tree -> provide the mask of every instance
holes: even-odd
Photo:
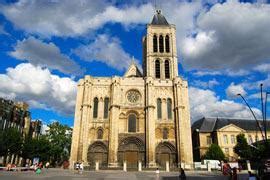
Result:
[[[240,134],[238,135],[237,136],[237,143],[235,147],[234,148],[234,152],[240,156],[240,158],[245,160],[249,159],[253,157],[253,152],[250,145],[248,144],[244,134]]]
[[[31,159],[31,161],[34,157],[38,157],[40,160],[41,161],[46,162],[44,161],[49,161],[50,159],[51,146],[49,141],[48,140],[45,136],[39,136],[41,137],[32,139],[32,137],[28,137],[26,138],[22,147],[21,156],[22,157],[25,159]]]
[[[4,156],[4,165],[5,163],[6,156],[17,155],[20,153],[22,146],[23,140],[22,135],[19,131],[18,129],[12,127],[5,130],[6,131],[1,131],[0,134],[0,156]]]
[[[51,144],[51,148],[50,151],[52,163],[53,165],[57,164],[61,164],[64,161],[69,159],[70,150],[71,146],[71,143],[72,129],[66,125],[63,125],[58,122],[51,123],[53,124],[48,125],[49,129],[47,133],[47,137]]]
[[[225,156],[223,152],[220,147],[216,144],[211,144],[211,145],[208,149],[205,155],[204,154],[204,159],[220,160],[219,161],[226,159],[225,158]]]

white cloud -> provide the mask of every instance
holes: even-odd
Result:
[[[270,88],[270,74],[268,74],[268,75],[265,79],[256,81],[247,81],[240,84],[246,89],[251,90],[259,90],[260,88],[260,84],[263,84],[263,88],[265,89]]]
[[[270,71],[270,63],[264,63],[266,64],[261,64],[255,67],[254,70],[265,73],[269,73]]]
[[[46,36],[76,36],[85,34],[92,30],[95,30],[110,22],[115,23],[119,22],[125,24],[148,22],[149,18],[153,11],[153,6],[150,4],[144,4],[138,7],[134,6],[130,7],[125,6],[121,9],[113,6],[113,4],[105,0],[94,0],[90,1],[82,0],[72,1],[68,0],[54,1],[43,1],[35,0],[29,1],[25,0],[21,0],[16,3],[1,6],[0,9],[7,19],[14,23],[17,27],[31,33],[40,34]]]
[[[246,91],[244,89],[242,85],[236,85],[233,83],[232,82],[226,90],[226,94],[228,98],[236,98],[238,93],[239,94],[240,94],[244,96],[246,95]]]
[[[193,75],[198,77],[205,76],[211,76],[222,75],[221,71],[197,71],[192,73]]]
[[[135,3],[131,3],[121,2],[125,4],[121,6],[117,2],[102,0],[96,0],[90,1],[82,0],[72,1],[68,0],[54,1],[42,1],[34,0],[30,1],[24,0],[20,0],[16,3],[0,6],[1,11],[7,19],[11,21],[17,27],[31,33],[47,36],[74,36],[83,35],[91,31],[101,28],[104,24],[111,23],[120,23],[125,26],[149,23],[154,13],[154,6],[150,3],[141,2]],[[194,28],[193,18],[202,7],[201,2],[186,2],[174,0],[164,2],[160,2],[160,5],[164,11],[169,22],[174,23],[180,27],[177,32],[178,37],[181,39],[185,38],[186,32]]]
[[[209,88],[213,88],[215,86],[221,84],[215,79],[211,79],[213,80],[205,81],[197,80],[190,82],[194,85],[193,86],[201,87],[205,89]]]
[[[14,51],[10,52],[10,55],[20,60],[25,60],[31,63],[31,64],[43,67],[47,67],[50,69],[55,69],[67,74],[71,74],[80,75],[85,71],[81,70],[80,66],[75,62],[67,56],[61,53],[59,48],[53,43],[47,43],[43,42],[40,40],[33,37],[29,37],[28,39],[25,39],[21,41],[17,41],[17,43],[14,49]]]
[[[110,37],[108,35],[102,34],[104,35],[99,35],[95,40],[95,41],[87,45],[83,45],[78,48],[74,50],[75,54],[81,58],[87,61],[99,61],[104,63],[114,68],[119,70],[123,70],[127,68],[131,63],[132,59],[131,55],[125,52],[121,46],[121,43],[119,39]],[[138,65],[138,60],[135,60],[137,63]]]
[[[9,97],[11,93],[15,99],[25,101],[29,103],[32,107],[32,108],[51,109],[60,113],[64,115],[73,115],[75,103],[76,93],[76,82],[69,78],[65,77],[62,78],[56,75],[51,74],[47,68],[36,67],[28,63],[23,63],[18,65],[14,68],[8,68],[6,74],[0,74],[0,95],[3,97]]]
[[[178,48],[182,51],[185,60],[184,62],[184,66],[190,69],[202,69],[221,70],[228,69],[234,71],[245,68],[252,68],[259,63],[263,63],[270,59],[270,53],[269,49],[270,45],[270,37],[268,33],[270,26],[270,5],[257,3],[253,4],[249,3],[241,3],[237,1],[231,1],[220,4],[215,4],[209,11],[201,12],[197,19],[196,23],[197,27],[196,31],[197,35],[187,37],[184,41],[184,46]]]
[[[203,90],[198,88],[190,87],[189,90],[190,104],[191,114],[191,118],[193,122],[197,120],[202,117],[224,117],[245,118],[253,118],[250,112],[245,105],[237,103],[233,101],[229,100],[222,100],[218,97],[216,96],[215,92],[208,90]],[[256,108],[252,108],[256,115],[260,115],[260,110]]]

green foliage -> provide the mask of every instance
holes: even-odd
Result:
[[[27,137],[23,145],[22,152],[21,156],[26,159],[26,158],[31,159],[32,159],[35,157],[39,157],[40,159],[40,161],[49,161],[50,159],[50,153],[51,147],[50,143],[46,137],[45,136],[41,136],[38,138],[32,139],[31,137]]]
[[[245,159],[245,160],[249,159],[253,157],[253,152],[252,147],[248,144],[246,139],[244,135],[245,134],[241,134],[237,135],[237,143],[235,147],[234,148],[234,152],[239,155],[241,159]]]
[[[220,160],[219,161],[226,159],[225,158],[225,156],[223,152],[220,147],[216,144],[211,144],[211,145],[208,149],[204,157],[204,159]]]
[[[22,135],[18,130],[19,129],[13,128],[9,128],[4,131],[1,131],[0,134],[0,156],[5,156],[13,154],[19,154],[22,147],[23,140]]]
[[[52,164],[60,164],[64,161],[69,159],[70,150],[71,146],[71,143],[72,129],[66,125],[63,125],[58,122],[51,123],[53,124],[48,125],[49,129],[47,133],[47,137],[51,144],[51,148],[50,152],[52,161]]]
[[[49,129],[46,135],[40,136],[36,138],[29,137],[23,138],[21,133],[15,128],[10,128],[0,132],[0,156],[6,156],[12,154],[17,154],[26,159],[32,159],[35,157],[39,157],[41,162],[50,161],[52,165],[59,165],[64,161],[69,159],[71,144],[72,129],[65,125],[63,125],[58,122],[55,122],[49,125]]]

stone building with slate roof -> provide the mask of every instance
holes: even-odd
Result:
[[[255,120],[247,119],[242,119],[220,118],[209,118],[205,117],[198,120],[192,124],[192,132],[193,150],[194,160],[198,162],[206,152],[209,146],[213,143],[218,144],[221,148],[226,156],[230,161],[234,161],[238,159],[238,155],[234,153],[233,148],[236,144],[236,136],[242,132],[245,136],[248,143],[251,144],[257,141],[264,140]],[[270,139],[270,121],[267,121],[267,138]],[[263,129],[262,121],[260,119],[259,123],[262,129]]]
[[[188,88],[188,82],[178,75],[178,64],[176,42],[176,28],[174,24],[169,24],[165,17],[161,14],[161,11],[157,11],[151,23],[147,25],[146,34],[143,38],[143,70],[142,74],[136,64],[132,63],[123,77],[116,76],[112,77],[92,77],[88,75],[79,81],[78,86],[72,142],[70,163],[78,161],[84,162],[85,166],[95,167],[95,163],[99,162],[100,167],[123,167],[123,162],[127,162],[127,167],[137,167],[140,161],[144,167],[154,168],[159,167],[164,168],[167,161],[171,167],[178,167],[185,164],[185,167],[190,167],[193,162]]]

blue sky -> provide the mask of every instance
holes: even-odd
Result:
[[[45,124],[56,121],[73,126],[77,81],[85,75],[98,76],[122,76],[131,62],[133,57],[140,67],[142,63],[142,47],[141,40],[145,33],[145,24],[150,23],[155,12],[154,1],[141,0],[129,2],[121,0],[95,0],[91,1],[83,0],[72,1],[68,0],[46,0],[42,1],[34,0],[7,0],[0,3],[0,96],[6,98],[29,103],[33,119],[42,119]],[[165,1],[157,0],[157,5],[162,11],[168,22],[176,25],[177,31],[177,44],[179,68],[179,74],[189,81],[189,89],[190,103],[192,122],[203,116],[251,118],[250,113],[242,102],[235,94],[242,93],[259,116],[260,112],[259,84],[264,83],[264,89],[270,91],[270,32],[270,6],[269,1],[260,0],[254,1],[238,1],[234,0],[226,1],[213,0],[197,1],[185,1],[175,0]]]

